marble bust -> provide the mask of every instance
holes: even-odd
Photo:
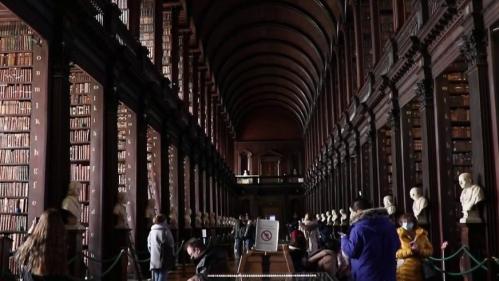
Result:
[[[185,227],[186,229],[190,229],[191,228],[191,224],[192,220],[191,218],[192,212],[190,208],[189,207],[185,209],[184,220]]]
[[[421,188],[417,187],[413,187],[410,191],[410,197],[413,201],[413,203],[412,207],[413,213],[417,220],[420,225],[424,225],[428,224],[427,216],[426,215],[425,210],[428,205],[428,203],[427,199],[423,196]]]
[[[340,215],[340,224],[343,226],[348,224],[347,214],[345,210],[344,209],[340,209],[339,211]]]
[[[114,207],[113,210],[113,214],[115,215],[116,219],[116,223],[115,228],[119,228],[124,229],[128,228],[126,204],[127,204],[126,199],[126,193],[124,192],[118,192],[117,198],[117,202]]]
[[[331,210],[331,221],[332,225],[336,225],[340,224],[338,222],[338,216],[336,210]]]
[[[177,229],[178,225],[177,216],[177,211],[175,206],[171,206],[170,209],[169,217],[170,223],[170,228],[175,229]]]
[[[459,185],[461,186],[462,190],[460,197],[460,201],[462,206],[463,217],[460,219],[460,223],[481,223],[482,221],[479,214],[477,209],[475,206],[480,202],[485,201],[485,196],[481,187],[472,183],[472,177],[470,173],[463,173],[459,175]]]
[[[203,217],[203,226],[205,227],[209,227],[210,222],[209,215],[207,212],[204,212]]]
[[[326,216],[324,212],[323,214],[322,212],[320,221],[324,223],[326,223]]]
[[[79,201],[79,197],[81,192],[82,186],[80,182],[73,181],[69,183],[67,195],[64,199],[62,203],[61,208],[66,210],[71,213],[74,217],[68,220],[68,225],[74,227],[80,227],[81,211],[81,205]]]
[[[211,212],[209,219],[210,226],[215,227],[216,225],[216,214],[213,212]]]
[[[201,228],[202,226],[202,213],[199,211],[197,211],[195,217],[195,227],[197,228]]]
[[[383,199],[384,208],[386,208],[388,215],[392,215],[395,214],[396,210],[396,207],[393,202],[393,196],[391,195],[385,195]]]
[[[328,225],[332,225],[331,217],[331,213],[330,211],[326,211],[326,224]]]

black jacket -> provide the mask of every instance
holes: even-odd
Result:
[[[229,271],[228,265],[227,256],[226,252],[222,249],[217,247],[213,247],[205,250],[199,259],[196,268],[196,274],[204,280],[208,280],[207,278],[208,274],[219,274],[228,273]]]

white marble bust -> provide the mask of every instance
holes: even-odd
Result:
[[[395,213],[396,211],[396,207],[393,202],[393,196],[391,195],[385,195],[383,199],[384,209],[385,207],[389,215],[391,215]]]
[[[337,225],[339,224],[338,220],[338,216],[336,210],[332,209],[334,210],[331,210],[331,221],[332,225]]]
[[[197,228],[201,228],[202,226],[202,213],[199,211],[196,212],[195,221],[195,227]]]
[[[346,225],[348,224],[348,220],[346,211],[344,209],[340,209],[339,211],[340,215],[340,221],[342,226]]]
[[[472,177],[470,173],[462,173],[459,177],[459,185],[461,186],[462,190],[460,197],[460,201],[462,206],[463,217],[460,219],[460,223],[481,223],[482,221],[479,215],[478,211],[475,207],[476,204],[483,201],[486,198],[481,187],[472,183]]]
[[[322,213],[321,216],[321,220],[320,221],[324,223],[326,223],[326,219],[327,221],[325,213]]]
[[[126,199],[126,193],[124,192],[118,192],[117,198],[117,202],[114,207],[113,209],[113,213],[116,217],[116,223],[115,228],[119,228],[124,229],[128,228],[126,204],[127,204]]]
[[[70,219],[68,225],[71,225],[73,227],[79,227],[81,218],[81,205],[79,201],[79,197],[81,192],[82,186],[80,182],[73,181],[69,183],[67,195],[64,199],[62,203],[61,208],[67,210],[75,217]]]
[[[207,212],[204,212],[203,217],[203,226],[205,227],[209,227],[210,220],[209,215]]]
[[[209,218],[210,226],[215,227],[216,225],[216,214],[213,212],[212,211]]]
[[[184,219],[185,228],[188,229],[192,228],[191,227],[192,218],[191,220],[191,218],[192,212],[190,208],[186,208],[185,210]]]
[[[331,213],[330,211],[326,211],[326,224],[328,225],[332,225],[331,217]]]
[[[425,210],[428,205],[428,203],[427,199],[423,196],[422,191],[422,189],[418,187],[413,187],[410,191],[410,197],[413,201],[413,203],[412,207],[413,213],[417,220],[419,225],[424,225],[428,224],[428,222]]]
[[[170,228],[173,229],[178,229],[177,210],[175,206],[171,206],[170,209],[169,217],[170,223]]]

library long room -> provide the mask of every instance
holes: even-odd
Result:
[[[153,281],[256,280],[393,281],[492,281],[499,279],[499,1],[493,0],[143,0],[0,0],[0,281],[29,280],[149,280]]]

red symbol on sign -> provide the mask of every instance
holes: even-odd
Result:
[[[261,235],[261,239],[264,241],[270,241],[272,238],[272,233],[270,231],[266,230],[262,232]]]

